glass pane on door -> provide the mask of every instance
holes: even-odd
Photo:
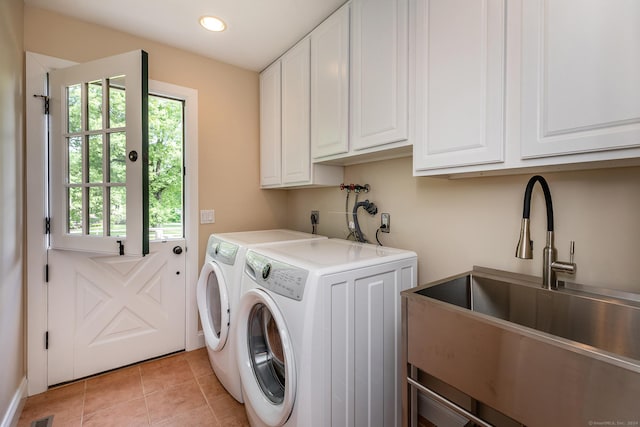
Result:
[[[169,238],[180,238],[184,237],[183,226],[183,155],[184,133],[183,113],[184,105],[183,101],[159,96],[149,96],[149,222],[150,240],[161,240]]]
[[[126,237],[126,133],[123,129],[125,124],[126,100],[123,76],[67,86],[67,170],[67,233],[81,235]],[[119,130],[111,132],[114,127]]]

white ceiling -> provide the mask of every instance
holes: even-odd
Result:
[[[337,9],[346,0],[25,0],[25,3],[146,38],[251,70],[260,71]],[[203,29],[199,24],[199,18],[205,15],[212,15],[222,18],[227,24],[227,30],[221,33],[213,33]]]

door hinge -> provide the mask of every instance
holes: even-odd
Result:
[[[51,230],[51,226],[50,217],[46,217],[45,220],[45,234],[50,234]]]
[[[48,264],[45,264],[45,283],[48,283],[49,281],[49,268]]]
[[[48,96],[44,95],[37,95],[35,94],[32,96],[42,98],[44,107],[44,114],[48,115],[50,110],[50,101],[49,103],[50,98]]]
[[[49,333],[47,330],[45,333],[45,350],[48,350],[49,346]]]

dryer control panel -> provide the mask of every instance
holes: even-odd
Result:
[[[207,246],[207,253],[211,258],[228,265],[234,265],[239,246],[215,237],[216,236],[210,236]]]
[[[300,301],[303,297],[305,285],[309,274],[307,270],[290,265],[253,252],[249,251],[246,256],[245,272],[258,284],[268,290],[277,294]]]

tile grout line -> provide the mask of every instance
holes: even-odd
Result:
[[[213,415],[218,425],[218,426],[222,426],[222,422],[219,416],[216,412],[212,406],[210,401],[205,393],[202,385],[200,381],[198,381],[198,377],[192,364],[188,359],[187,361],[190,367],[194,376],[194,378],[202,396],[207,405],[207,406]],[[217,378],[212,366],[211,374]],[[207,355],[207,362],[209,363],[208,356]],[[199,377],[203,377],[206,375],[202,375]]]
[[[82,408],[80,418],[80,425],[82,426],[84,423],[84,417],[86,397],[87,389],[87,380],[83,380],[83,389]]]
[[[146,411],[147,421],[147,425],[151,427],[151,421],[149,408],[147,399],[147,395],[145,392],[144,386],[144,382],[142,378],[142,370],[141,365],[143,364],[138,364],[140,365],[137,365],[138,370],[138,374],[140,378],[140,382],[142,391],[142,398],[143,396]]]
[[[199,378],[196,374],[195,369],[191,361],[187,358],[187,362],[189,366],[197,386],[206,404],[206,405],[212,414],[215,419],[218,426],[220,426],[221,425],[217,415],[211,406],[209,400],[208,400],[206,395],[199,380],[197,379]]]

